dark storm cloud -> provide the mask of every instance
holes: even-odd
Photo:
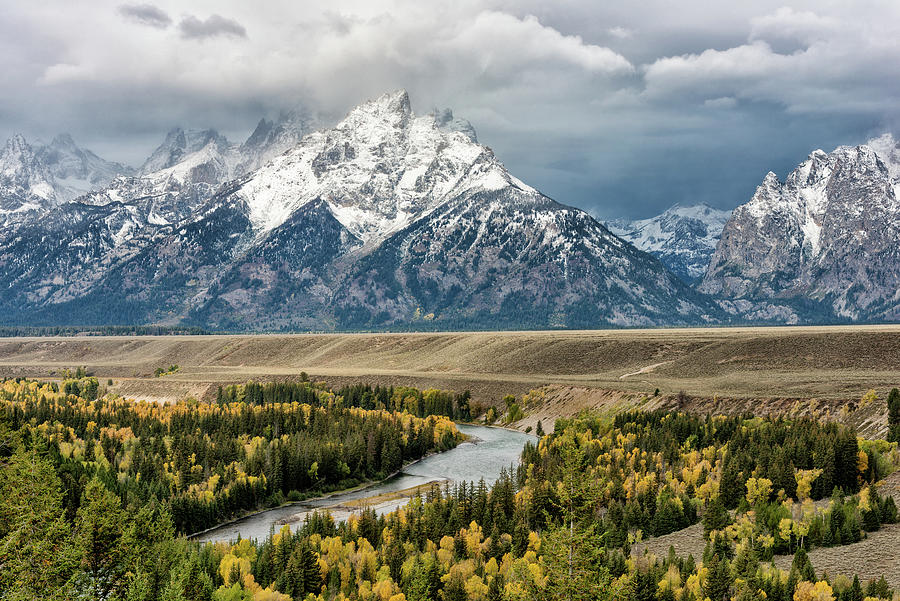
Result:
[[[214,14],[203,20],[195,16],[191,15],[184,17],[178,25],[179,32],[183,38],[194,39],[201,39],[225,35],[223,36],[246,37],[246,28],[236,21]]]
[[[172,22],[171,17],[163,10],[151,4],[126,4],[118,7],[119,14],[131,20],[144,25],[161,29],[167,28]]]
[[[333,0],[325,6],[312,0],[270,0],[263,10],[239,0],[153,0],[153,5],[123,5],[154,8],[164,15],[188,15],[174,27],[122,27],[122,16],[143,23],[120,6],[122,0],[98,0],[93,10],[62,0],[41,3],[13,0],[0,21],[0,66],[4,74],[4,93],[0,95],[0,137],[17,131],[47,138],[62,130],[115,159],[139,163],[172,126],[214,127],[239,141],[261,117],[302,104],[336,119],[357,103],[391,89],[406,87],[417,112],[448,106],[475,125],[481,142],[491,146],[514,174],[558,200],[607,216],[647,217],[674,203],[706,202],[727,209],[746,201],[769,169],[782,177],[813,149],[858,143],[900,124],[900,3],[866,0],[850,4],[808,0],[761,0],[751,3],[651,0],[639,4],[567,0],[461,0],[451,3],[425,3],[412,0]]]

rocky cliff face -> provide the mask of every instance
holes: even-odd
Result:
[[[870,144],[853,147],[840,147],[829,154],[817,149],[782,182],[769,172],[749,203],[737,208],[725,227],[699,290],[737,302],[731,307],[764,316],[767,310],[781,311],[789,321],[846,319],[851,320],[900,319],[900,203],[898,199],[898,147],[891,137],[882,137]],[[769,304],[769,309],[749,308],[762,302]]]

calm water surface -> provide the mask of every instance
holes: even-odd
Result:
[[[472,437],[476,441],[462,443],[452,450],[429,457],[404,469],[402,473],[378,485],[359,491],[335,494],[325,499],[307,501],[269,510],[214,529],[194,538],[199,541],[226,541],[241,538],[265,539],[273,525],[277,531],[285,522],[291,523],[293,528],[301,525],[303,516],[314,509],[338,504],[342,502],[406,489],[415,486],[443,480],[477,482],[483,478],[487,484],[493,483],[499,476],[502,469],[518,464],[520,454],[527,441],[537,441],[536,437],[519,432],[482,426],[458,425],[460,431]],[[406,503],[400,501],[377,507],[382,514]],[[347,516],[335,511],[334,519],[342,519]]]

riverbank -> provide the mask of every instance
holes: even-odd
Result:
[[[219,529],[233,525],[249,518],[275,510],[305,505],[315,504],[332,498],[339,495],[349,495],[382,485],[403,473],[403,471],[432,456],[451,451],[457,446],[466,442],[472,442],[468,436],[460,431],[461,438],[453,448],[440,452],[430,452],[415,460],[406,463],[399,469],[378,480],[367,481],[350,488],[336,490],[320,495],[293,501],[288,501],[284,503],[255,510],[225,521],[206,529],[187,535],[187,540],[192,540]]]
[[[336,492],[313,499],[287,504],[223,523],[217,527],[192,535],[191,539],[203,542],[227,541],[242,538],[264,539],[273,528],[277,529],[286,523],[294,525],[303,520],[303,514],[340,505],[346,505],[346,512],[339,512],[335,519],[343,519],[364,506],[372,506],[372,498],[382,501],[375,509],[380,515],[392,510],[398,505],[406,502],[402,497],[411,489],[425,490],[436,482],[477,482],[483,479],[489,485],[517,464],[526,442],[535,440],[533,436],[509,429],[479,425],[458,424],[457,428],[467,438],[452,449],[441,453],[434,453],[404,466],[400,472],[379,482],[356,487],[351,491]]]

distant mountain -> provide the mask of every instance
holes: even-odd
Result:
[[[640,249],[656,256],[671,270],[685,282],[692,283],[704,275],[723,228],[732,211],[716,210],[704,204],[692,206],[682,206],[676,204],[661,214],[650,218],[632,221],[618,220],[606,224],[612,232]]]
[[[244,330],[410,327],[538,327],[704,323],[722,316],[716,305],[673,276],[658,260],[616,237],[586,213],[557,203],[510,175],[489,149],[477,143],[474,127],[445,110],[416,117],[403,90],[360,105],[335,127],[300,136],[304,130],[262,121],[247,141],[237,148],[213,132],[173,131],[134,178],[119,178],[110,187],[55,210],[52,218],[20,228],[18,237],[0,244],[0,314],[17,323],[189,323]]]
[[[79,147],[67,133],[54,138],[50,144],[29,144],[22,135],[16,135],[8,140],[0,155],[0,228],[13,225],[39,217],[59,204],[70,201],[94,188],[106,185],[119,175],[133,172],[131,168],[102,159],[92,152]]]
[[[730,309],[758,318],[773,318],[795,322],[814,320],[900,320],[900,168],[900,145],[888,134],[857,147],[842,146],[829,153],[816,150],[782,182],[770,171],[749,202],[737,208],[723,230],[721,238],[699,290],[730,300]]]
[[[48,145],[40,145],[37,149],[37,156],[47,167],[54,181],[58,202],[67,202],[92,190],[106,185],[118,176],[132,174],[133,168],[100,158],[91,151],[78,146],[69,134],[57,135]]]

